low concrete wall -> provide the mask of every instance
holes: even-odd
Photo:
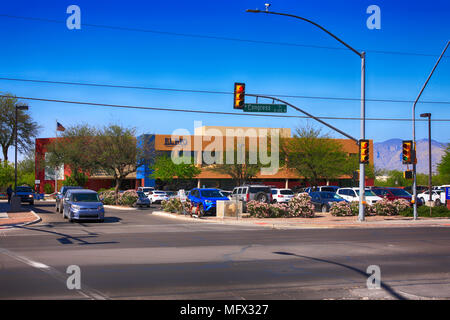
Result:
[[[216,217],[220,218],[231,217],[238,217],[242,216],[243,209],[243,205],[242,201],[237,201],[239,202],[228,200],[229,201],[223,200],[218,200],[216,203]]]

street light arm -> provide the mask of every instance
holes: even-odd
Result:
[[[338,41],[356,54],[361,58],[362,58],[362,53],[352,47],[335,35],[320,25],[308,19],[298,16],[290,14],[267,11],[266,11],[247,9],[246,12],[258,13],[262,13],[279,15],[291,17],[299,19],[314,25],[315,26],[319,28],[334,38]]]
[[[413,113],[412,111],[413,119],[413,139],[415,142],[415,111],[416,105],[422,94],[430,79],[439,63],[444,54],[448,47],[450,43],[450,41],[447,41],[447,43],[439,58],[433,68],[426,81],[420,91],[413,105]]]

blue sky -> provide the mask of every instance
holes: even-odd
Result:
[[[65,24],[0,17],[0,33],[2,41],[0,77],[63,81],[90,82],[138,86],[204,90],[233,91],[233,82],[246,82],[247,92],[292,95],[360,98],[360,59],[348,50],[341,50],[242,42],[94,28],[82,24],[96,24],[172,32],[342,48],[341,44],[310,24],[291,18],[261,14],[244,13],[246,8],[264,8],[264,1],[139,1],[57,0],[25,1],[17,0],[0,6],[0,14],[66,21],[66,7],[76,3],[81,9],[82,30],[68,30]],[[450,36],[448,18],[450,3],[446,0],[415,1],[407,0],[345,0],[271,1],[271,10],[301,15],[323,25],[357,49],[367,50],[366,98],[414,100]],[[95,107],[29,101],[31,115],[42,127],[39,137],[53,137],[56,119],[65,126],[82,123],[100,126],[113,123],[136,127],[138,133],[169,133],[178,128],[193,130],[194,121],[203,121],[204,125],[280,127],[295,128],[306,124],[307,120],[293,119],[194,114]],[[0,92],[9,92],[21,96],[155,107],[193,109],[232,112],[232,96],[228,95],[152,91],[38,84],[0,80]],[[316,116],[360,117],[360,101],[346,101],[285,98]],[[366,121],[366,137],[378,142],[393,138],[410,139],[412,135],[411,122]],[[450,101],[450,48],[422,96],[421,100]],[[411,118],[412,103],[366,102],[366,117]],[[450,104],[419,104],[416,113],[430,112],[435,119],[450,119]],[[381,30],[370,30],[366,27],[367,7],[374,4],[381,8]],[[450,142],[450,122],[433,122],[432,138],[441,142]],[[360,134],[360,121],[330,120],[331,124],[358,138]],[[417,122],[417,139],[427,138],[427,122]],[[437,56],[377,53],[372,51],[388,51],[431,54]],[[293,109],[286,115],[298,115]]]

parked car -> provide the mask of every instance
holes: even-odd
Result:
[[[319,186],[315,187],[308,187],[304,189],[304,192],[310,193],[311,192],[320,192],[324,191],[328,192],[332,192],[336,193],[337,191],[340,187],[336,186]]]
[[[252,200],[267,203],[272,203],[272,197],[271,188],[267,186],[263,185],[244,185],[239,187],[234,187],[232,195],[232,200],[243,201],[243,209],[246,213],[247,203]]]
[[[316,211],[320,211],[324,213],[329,211],[331,207],[331,205],[337,202],[344,202],[348,201],[346,200],[337,194],[333,192],[325,191],[319,191],[317,192],[312,192],[309,194],[311,197],[311,201],[313,204]]]
[[[63,209],[63,217],[71,222],[78,220],[96,220],[100,222],[104,222],[104,208],[102,203],[99,199],[96,191],[85,189],[72,189],[67,191],[64,198]]]
[[[271,188],[272,198],[273,199],[272,202],[275,203],[284,203],[288,202],[294,197],[294,193],[291,189]]]
[[[67,191],[71,189],[82,189],[82,187],[78,186],[64,186],[59,190],[61,191],[56,194],[56,202],[55,206],[56,212],[58,212],[62,213],[63,211],[63,209],[64,197]]]
[[[232,191],[219,190],[221,194],[225,196],[226,197],[231,200]]]
[[[419,185],[420,186],[416,186],[416,189],[417,193],[420,193],[428,189],[428,187],[427,186],[423,186]],[[409,186],[401,188],[403,189],[408,192],[408,193],[413,194],[412,186]]]
[[[34,191],[31,187],[25,186],[18,186],[16,189],[16,195],[20,197],[22,203],[23,202],[28,202],[30,205],[34,205]]]
[[[339,188],[336,193],[340,196],[346,200],[350,202],[353,201],[358,201],[360,200],[359,193],[359,188],[355,187],[351,188],[351,187],[347,188]],[[383,199],[375,194],[375,193],[368,189],[365,189],[365,199],[368,204],[372,205],[378,201],[382,200]]]
[[[369,189],[372,191],[378,196],[382,198],[385,198],[389,200],[404,199],[410,201],[412,200],[412,195],[403,189],[399,188],[391,187],[373,187]]]
[[[441,192],[433,191],[432,189],[431,200],[432,201],[434,201],[435,205],[438,206],[446,203],[445,196],[445,192]],[[424,191],[424,192],[417,194],[417,198],[421,200],[424,203],[430,200],[430,195],[429,190]]]
[[[138,187],[137,191],[141,191],[142,192],[147,196],[149,196],[149,192],[153,191],[156,189],[153,187]]]
[[[230,200],[225,196],[218,189],[210,188],[196,188],[192,189],[188,197],[191,202],[194,206],[198,206],[200,215],[208,214],[215,215],[216,213],[216,200]]]
[[[153,191],[149,191],[148,196],[149,200],[150,198],[151,203],[160,203],[164,200],[165,201],[169,199],[169,198],[166,192],[165,191],[155,190]]]
[[[142,207],[147,206],[145,207],[150,207],[151,203],[150,199],[141,191],[137,191],[138,198],[135,204],[136,207]]]
[[[165,191],[169,199],[174,198],[177,196],[177,192],[173,191]]]

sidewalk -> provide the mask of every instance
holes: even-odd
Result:
[[[3,229],[13,228],[13,227],[26,225],[40,221],[42,219],[38,215],[31,210],[24,206],[24,211],[22,212],[6,213],[9,209],[9,205],[8,205],[7,201],[0,201],[0,230]]]
[[[237,225],[258,226],[275,229],[300,229],[323,228],[386,228],[391,227],[395,228],[404,227],[450,227],[450,218],[432,218],[420,217],[415,222],[412,217],[394,216],[368,216],[364,222],[357,221],[357,216],[345,217],[335,217],[328,213],[316,213],[315,218],[241,218],[237,219],[232,217],[220,218],[215,217],[191,218],[188,214],[187,216],[168,213],[161,211],[156,211],[151,214],[169,217],[182,220],[191,221],[196,221],[208,223],[219,223]]]

